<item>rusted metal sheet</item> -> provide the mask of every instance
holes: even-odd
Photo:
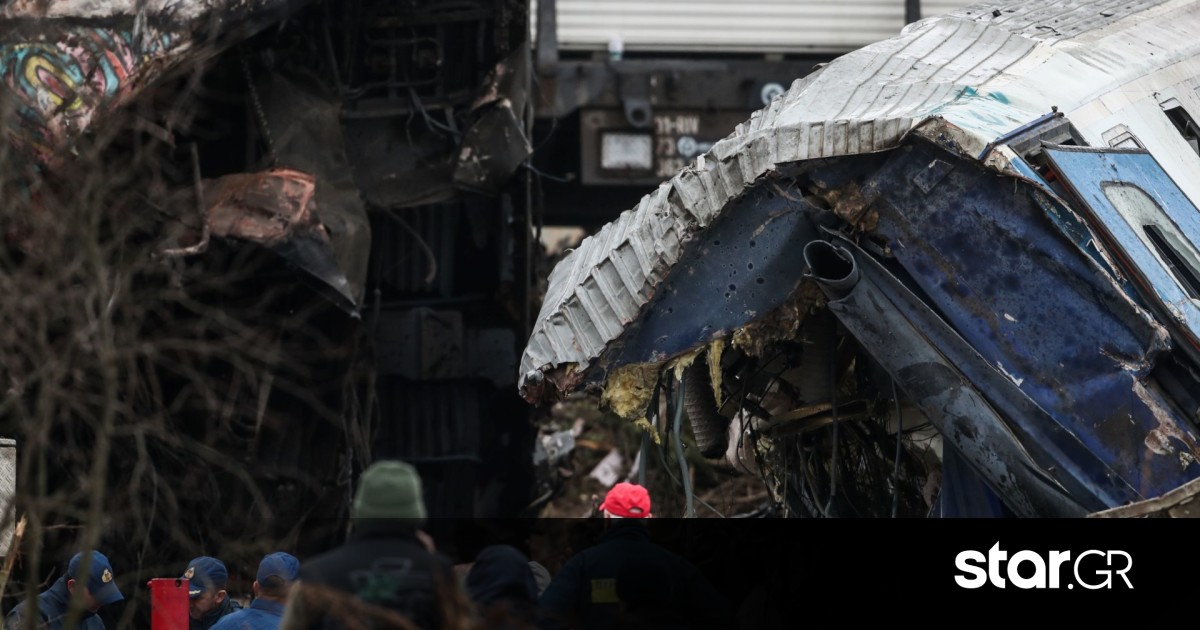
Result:
[[[912,24],[899,36],[847,54],[800,81],[682,171],[584,243],[552,272],[547,294],[520,367],[523,392],[531,401],[539,396],[523,383],[544,381],[538,374],[586,368],[624,331],[620,317],[641,312],[681,255],[681,245],[714,221],[747,188],[782,165],[819,158],[870,153],[894,148],[913,130],[974,157],[998,137],[1044,116],[1052,107],[1079,119],[1083,135],[1099,137],[1108,123],[1094,111],[1097,103],[1110,98],[1114,114],[1121,103],[1147,98],[1187,77],[1200,77],[1200,41],[1180,33],[1200,28],[1200,4],[1192,0],[1150,0],[1132,3],[1103,0],[1088,2],[1061,0],[1057,2],[1015,2],[998,13],[969,9]],[[987,166],[1005,171],[1012,153],[992,152]],[[1200,183],[1176,178],[1190,199],[1200,199]],[[1164,164],[1169,173],[1185,166]]]
[[[182,256],[204,253],[210,238],[234,239],[258,244],[271,250],[318,281],[322,290],[338,307],[357,315],[357,307],[347,279],[338,267],[327,230],[318,217],[315,201],[316,181],[311,175],[293,169],[279,168],[258,173],[236,174],[202,182],[202,204],[205,210],[202,227],[186,241],[195,244],[164,250],[165,255]]]
[[[212,236],[243,239],[266,244],[276,243],[300,231],[308,231],[327,241],[327,233],[315,216],[313,200],[316,184],[313,176],[291,169],[273,169],[262,173],[234,174],[212,181],[205,186],[205,204],[208,209],[207,222]]]
[[[1088,516],[1094,518],[1200,518],[1200,478],[1184,484],[1177,488],[1157,497],[1093,513]]]

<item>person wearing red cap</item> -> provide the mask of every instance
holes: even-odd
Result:
[[[730,608],[724,597],[688,561],[654,544],[646,524],[652,517],[651,497],[645,487],[622,481],[609,491],[600,507],[605,519],[605,533],[596,544],[571,558],[554,577],[539,600],[539,626],[544,629],[581,628],[588,630],[614,627],[627,604],[620,594],[639,582],[638,576],[653,576],[662,600],[657,606],[690,627],[730,628],[733,621]]]
[[[649,492],[642,486],[626,482],[622,482],[617,484],[610,490],[600,508],[604,513],[606,518],[652,518]]]

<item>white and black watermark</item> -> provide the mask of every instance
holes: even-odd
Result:
[[[1117,550],[1088,550],[1075,554],[1070,551],[1050,551],[1046,553],[1024,550],[1009,553],[997,542],[987,552],[968,550],[958,553],[955,559],[956,574],[954,578],[957,585],[966,589],[977,589],[989,585],[1001,589],[1074,589],[1078,587],[1089,590],[1134,589],[1129,574],[1133,566],[1133,558],[1128,552]]]

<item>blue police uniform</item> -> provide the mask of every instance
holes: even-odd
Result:
[[[283,603],[260,598],[253,601],[249,607],[230,614],[222,618],[213,626],[211,630],[276,630],[280,625],[284,607]]]
[[[281,624],[284,607],[284,603],[260,597],[252,602],[249,608],[232,613],[220,619],[210,630],[276,630]],[[256,576],[260,588],[283,588],[292,583],[298,578],[300,566],[297,558],[282,551],[266,555],[261,561]]]
[[[60,630],[66,620],[72,594],[67,585],[68,579],[75,579],[77,588],[86,586],[87,590],[102,607],[122,600],[123,596],[115,584],[111,565],[106,557],[98,552],[93,552],[89,572],[86,580],[80,578],[78,569],[84,554],[76,554],[69,563],[66,575],[57,579],[51,587],[37,597],[37,611],[42,621],[37,627],[51,630]],[[105,626],[101,618],[92,612],[84,610],[76,626],[81,630],[105,630]],[[27,603],[23,601],[10,611],[5,620],[5,630],[18,630],[23,626],[22,617]]]
[[[189,580],[189,597],[194,600],[206,592],[215,592],[225,588],[229,576],[226,567],[219,559],[207,556],[202,556],[192,560],[182,577]],[[220,605],[204,614],[199,619],[189,618],[189,630],[209,630],[222,618],[242,609],[241,604],[227,595]]]
[[[71,594],[67,588],[65,577],[60,577],[49,589],[38,596],[38,612],[44,625],[38,625],[52,630],[58,630],[62,628],[67,616],[68,606]],[[106,630],[103,622],[99,617],[89,611],[84,611],[77,627],[83,630]],[[19,630],[22,626],[22,616],[26,602],[22,601],[6,616],[6,630]]]

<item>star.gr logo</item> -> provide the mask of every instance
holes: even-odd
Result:
[[[1076,585],[1089,590],[1121,588],[1134,589],[1128,575],[1134,563],[1130,553],[1117,550],[1087,550],[1072,558],[1071,551],[1050,551],[1047,558],[1036,552],[1028,550],[1017,551],[1010,556],[997,542],[985,554],[981,551],[969,550],[958,553],[954,565],[960,572],[953,577],[957,585],[966,589],[977,589],[989,584],[1002,590],[1010,584],[1017,589],[1058,589],[1063,588],[1074,589]],[[1069,568],[1067,580],[1061,580],[1064,567]]]

